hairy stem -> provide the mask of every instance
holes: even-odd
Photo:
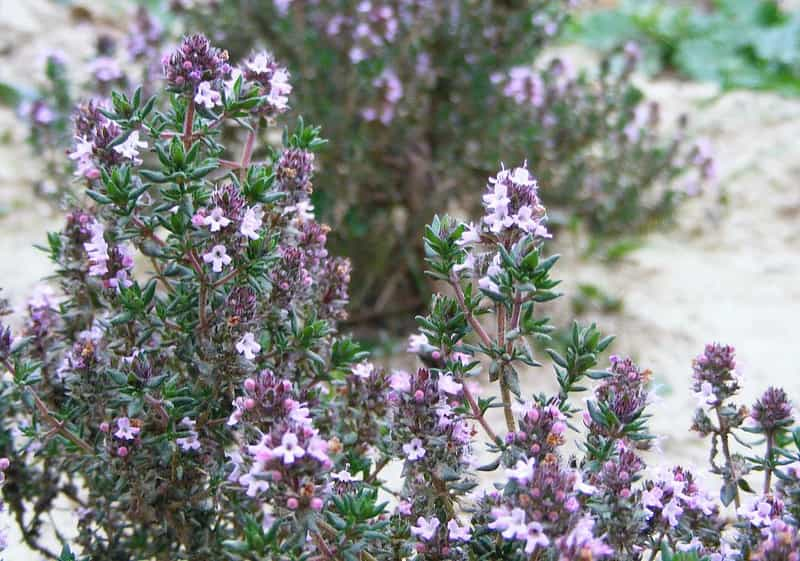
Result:
[[[59,434],[89,454],[94,454],[94,448],[88,443],[68,429],[63,422],[55,418],[41,399],[29,385],[26,389],[30,392],[34,400],[36,408],[42,416],[52,428],[52,432]]]
[[[239,172],[239,177],[240,181],[243,181],[246,175],[247,169],[249,167],[251,160],[258,131],[258,123],[249,131],[240,163]]]
[[[31,386],[26,386],[25,390],[29,391],[34,401],[35,407],[44,419],[52,428],[52,433],[59,434],[89,454],[94,454],[94,448],[88,443],[75,434],[66,427],[64,422],[55,418],[46,405]],[[6,359],[1,362],[11,374],[16,378],[16,371],[13,365]]]
[[[451,276],[450,283],[454,290],[459,305],[472,329],[474,330],[485,346],[489,348],[492,346],[492,340],[478,320],[466,306],[464,293],[457,278]]]
[[[185,150],[189,151],[193,140],[193,131],[195,108],[194,100],[190,99],[186,110],[184,123],[182,137]]]
[[[482,413],[474,396],[473,396],[466,383],[462,384],[462,390],[472,411],[473,416],[479,423],[490,438],[495,442],[499,441],[498,437],[489,424]]]
[[[765,476],[763,494],[770,494],[773,471],[772,467],[774,444],[774,431],[768,431],[766,437],[766,455]]]
[[[715,410],[719,425],[719,434],[722,447],[723,455],[725,459],[727,473],[733,482],[735,491],[734,498],[735,505],[737,509],[740,507],[740,501],[738,485],[736,483],[733,471],[733,465],[728,436],[730,431],[727,421],[721,413],[720,405],[716,405]]]
[[[510,389],[506,380],[505,373],[506,364],[503,360],[499,381],[506,425],[509,432],[512,433],[516,432],[515,423],[512,408],[512,398]],[[497,339],[499,348],[505,349],[506,308],[499,303],[496,307],[497,325]]]

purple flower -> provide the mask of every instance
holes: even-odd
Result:
[[[210,82],[204,81],[199,84],[194,99],[195,103],[203,106],[207,109],[212,109],[217,106],[222,104],[221,96],[219,92],[214,90]]]
[[[758,528],[768,526],[771,522],[772,518],[773,506],[770,502],[762,498],[757,497],[747,506],[742,506],[737,513],[748,520],[752,526]]]
[[[221,272],[224,266],[228,265],[232,262],[232,258],[228,256],[225,246],[218,244],[211,248],[211,250],[203,255],[203,260],[207,263],[211,263],[213,272]]]
[[[341,470],[341,471],[331,474],[331,478],[339,482],[344,483],[352,483],[358,480],[352,476],[349,471],[345,470]]]
[[[236,344],[236,350],[241,354],[243,354],[246,359],[251,360],[255,359],[256,354],[260,353],[261,346],[255,339],[253,333],[247,331]]]
[[[282,457],[284,464],[288,465],[294,463],[296,459],[304,457],[306,452],[300,445],[297,437],[293,432],[288,432],[283,435],[280,445],[272,450],[272,453],[277,457]]]
[[[411,534],[418,537],[424,541],[429,541],[434,538],[440,525],[440,521],[434,516],[428,520],[421,516],[416,520],[417,526],[411,526],[410,528]]]
[[[148,147],[147,141],[139,141],[139,131],[134,130],[129,135],[127,139],[121,144],[114,146],[114,151],[118,153],[123,157],[130,160],[135,164],[141,164],[142,160],[139,157],[139,148],[143,149]]]
[[[195,429],[196,423],[197,422],[185,416],[178,425],[187,429],[190,434],[186,437],[177,438],[176,442],[183,452],[192,451],[197,451],[201,449],[201,444],[199,440],[197,431]]]
[[[374,366],[369,362],[365,361],[356,365],[352,367],[351,371],[356,377],[363,380],[368,379],[372,374],[374,370]]]
[[[259,204],[246,210],[241,222],[239,231],[244,236],[250,239],[255,240],[259,239],[259,231],[262,226],[264,213]]]
[[[463,388],[462,384],[455,381],[452,375],[446,374],[441,374],[438,378],[438,388],[440,392],[451,395],[457,395],[461,393]]]
[[[426,451],[421,440],[419,438],[415,438],[409,443],[407,443],[402,446],[402,449],[406,456],[409,461],[415,461],[425,457]]]
[[[203,218],[203,224],[209,227],[210,232],[216,232],[223,228],[227,227],[231,222],[229,219],[224,216],[224,212],[222,208],[218,206],[211,210],[211,212]]]
[[[407,348],[407,352],[417,354],[423,351],[429,344],[427,336],[423,334],[413,334],[409,336]]]
[[[754,405],[750,417],[755,423],[756,427],[765,432],[770,432],[782,427],[785,427],[793,423],[792,407],[786,392],[781,388],[770,387]]]
[[[515,468],[506,470],[506,475],[509,479],[513,479],[520,483],[528,483],[533,479],[536,462],[535,458],[529,458],[525,460],[521,459],[517,461]]]
[[[583,516],[576,524],[569,534],[559,540],[558,545],[560,554],[559,561],[581,561],[585,559],[599,559],[613,554],[614,552],[602,539],[594,537],[593,530],[595,522],[590,516]]]
[[[88,255],[90,264],[89,274],[93,276],[103,276],[108,273],[108,262],[109,258],[108,251],[108,245],[105,240],[104,235],[104,227],[102,223],[98,222],[94,222],[89,228],[91,235],[90,241],[83,243]]]
[[[550,542],[549,538],[544,534],[543,527],[539,522],[532,522],[527,525],[527,533],[525,537],[526,543],[524,551],[528,554],[532,554],[536,549],[538,547],[544,548],[548,546]]]
[[[669,521],[670,526],[674,527],[678,525],[678,518],[683,514],[684,510],[681,506],[678,497],[674,497],[662,508],[662,519]]]
[[[184,37],[179,47],[172,53],[163,59],[164,73],[168,84],[172,89],[183,91],[189,90],[193,94],[198,84],[205,81],[212,82],[225,77],[230,73],[230,67],[227,62],[228,58],[228,53],[213,47],[205,36],[198,34]]]
[[[239,484],[247,487],[246,495],[250,497],[256,497],[259,492],[263,492],[269,489],[269,482],[259,478],[260,472],[255,465],[250,471],[239,478]]]
[[[307,447],[307,451],[309,455],[324,464],[330,463],[330,459],[327,453],[329,446],[328,441],[317,436],[313,436],[309,441]]]
[[[507,539],[527,539],[528,535],[528,528],[525,522],[525,511],[520,508],[515,508],[509,511],[508,508],[493,508],[491,514],[494,520],[488,524],[489,528],[500,532],[503,537]]]
[[[128,417],[122,417],[117,420],[117,430],[114,434],[116,437],[122,440],[134,440],[141,430],[140,428],[132,425]]]
[[[451,541],[469,541],[471,538],[471,530],[469,526],[459,526],[458,522],[454,519],[452,519],[447,523],[448,537]]]

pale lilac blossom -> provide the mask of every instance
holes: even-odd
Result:
[[[297,436],[293,432],[288,432],[283,435],[280,445],[272,450],[272,453],[277,457],[282,457],[283,463],[287,465],[293,464],[296,459],[304,457],[306,452],[299,444]]]
[[[141,430],[140,428],[132,425],[128,417],[122,417],[117,420],[117,430],[114,434],[116,437],[122,440],[134,440]]]
[[[428,520],[421,516],[416,520],[417,526],[411,526],[410,528],[411,534],[418,537],[424,541],[429,541],[434,538],[440,525],[438,518],[432,517]]]
[[[207,263],[211,263],[213,272],[221,272],[224,266],[228,265],[232,262],[232,258],[228,255],[225,246],[218,244],[211,248],[211,250],[203,255],[203,260]]]
[[[406,456],[409,461],[415,461],[425,457],[426,451],[421,440],[418,438],[413,438],[410,443],[407,443],[402,446],[402,449]]]
[[[260,351],[262,346],[256,341],[253,333],[247,331],[236,344],[236,350],[241,354],[243,354],[246,359],[253,360]]]

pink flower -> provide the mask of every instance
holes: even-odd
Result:
[[[283,435],[281,442],[281,445],[273,449],[272,452],[276,457],[281,456],[284,464],[289,465],[295,462],[296,459],[304,457],[306,452],[302,447],[298,445],[298,438],[294,433],[288,432]]]
[[[409,392],[411,388],[410,381],[410,373],[403,371],[395,370],[389,378],[389,384],[392,389],[399,392]]]
[[[118,438],[122,440],[134,440],[141,430],[139,427],[132,426],[128,417],[122,417],[117,420],[117,426],[118,430],[113,434]]]
[[[207,263],[211,263],[213,272],[221,272],[225,266],[229,265],[232,261],[232,257],[228,256],[225,246],[218,244],[211,248],[211,250],[203,255],[203,260]]]
[[[418,537],[424,541],[431,541],[435,536],[440,524],[439,520],[435,516],[428,520],[420,516],[417,520],[417,526],[411,526],[410,530],[413,535]]]
[[[239,232],[244,236],[250,239],[255,240],[259,239],[259,231],[262,225],[264,213],[260,206],[256,205],[247,209],[242,219]]]
[[[189,435],[186,437],[177,438],[176,442],[183,452],[187,452],[192,450],[196,451],[201,449],[201,444],[198,438],[198,434],[195,430],[196,422],[185,416],[180,423],[180,426],[189,429]]]
[[[458,522],[454,519],[452,519],[447,523],[448,532],[448,536],[451,541],[469,541],[471,538],[471,531],[469,526],[459,526]]]
[[[307,448],[308,454],[322,463],[330,462],[330,459],[327,453],[328,449],[328,441],[325,440],[317,436],[313,436],[309,442]]]
[[[114,147],[114,151],[120,154],[125,158],[131,160],[136,164],[140,164],[142,162],[139,158],[139,148],[147,148],[148,146],[147,141],[139,141],[139,131],[135,130],[129,134],[127,139],[122,143]]]
[[[509,539],[527,539],[529,531],[525,523],[525,511],[519,508],[515,508],[510,511],[506,508],[493,508],[491,512],[494,521],[487,526],[491,529],[499,531],[504,538]]]
[[[426,451],[421,440],[419,438],[415,438],[409,443],[407,443],[402,446],[402,449],[406,456],[409,461],[415,461],[425,457]]]
[[[216,206],[209,214],[203,218],[203,224],[209,227],[210,232],[216,232],[229,225],[231,221],[225,217],[222,208]]]
[[[543,548],[548,546],[550,542],[549,538],[544,534],[542,525],[537,522],[532,522],[527,525],[527,533],[525,537],[526,543],[524,551],[528,554],[533,553],[538,546]]]
[[[236,344],[236,350],[241,354],[243,354],[246,359],[253,360],[258,353],[260,352],[261,348],[260,344],[255,339],[253,333],[247,332]]]
[[[462,384],[454,381],[453,375],[441,374],[438,379],[438,387],[439,391],[448,394],[453,395],[457,395],[461,393],[462,389]]]
[[[361,380],[367,379],[371,376],[374,370],[374,366],[370,363],[365,361],[354,366],[351,371],[358,378],[363,379]]]
[[[203,81],[198,85],[197,92],[194,98],[195,103],[203,106],[207,109],[212,109],[216,106],[221,105],[222,102],[220,93],[212,89],[209,81]]]
[[[513,479],[521,483],[525,483],[529,482],[533,479],[536,462],[535,458],[528,458],[526,461],[521,459],[517,461],[515,468],[506,470],[506,475],[509,479]]]
[[[413,334],[408,338],[407,352],[411,353],[416,354],[425,349],[423,348],[429,345],[427,336],[423,334]]]

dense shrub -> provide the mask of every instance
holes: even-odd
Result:
[[[465,560],[585,561],[594,559],[688,561],[797,560],[800,439],[786,393],[772,388],[748,411],[734,401],[741,384],[732,347],[711,345],[694,361],[692,383],[700,401],[694,429],[712,437],[711,462],[723,485],[717,500],[686,467],[670,466],[658,474],[646,472],[645,452],[655,445],[648,427],[651,374],[628,359],[612,355],[608,369],[597,368],[612,340],[593,327],[574,326],[566,350],[549,350],[559,388],[555,394],[521,395],[519,380],[539,366],[531,341],[547,341],[551,329],[541,307],[558,296],[551,274],[558,256],[546,256],[547,220],[537,181],[526,166],[503,168],[489,179],[482,200],[484,214],[475,225],[436,216],[423,235],[429,275],[450,288],[434,296],[408,346],[422,361],[418,370],[385,372],[336,327],[345,314],[350,265],[326,251],[327,228],[312,218],[308,186],[320,140],[316,129],[304,125],[284,134],[282,147],[265,162],[252,160],[258,128],[268,127],[287,110],[292,87],[287,71],[268,53],[255,53],[234,70],[226,54],[197,34],[186,38],[164,62],[170,109],[158,112],[156,98],[115,94],[110,109],[84,108],[76,121],[77,143],[70,153],[79,164],[86,191],[61,230],[47,238],[59,292],[42,291],[29,301],[20,330],[0,332],[0,362],[4,367],[0,469],[8,478],[2,493],[29,545],[56,559],[41,542],[47,516],[63,498],[76,504],[79,534],[74,542],[86,559]],[[248,137],[237,160],[223,158],[222,131],[241,126]],[[765,452],[740,456],[730,450],[731,439],[744,440],[744,429],[764,436]],[[381,478],[383,468],[393,461],[402,462],[401,485]],[[485,415],[494,406],[503,410],[504,427],[494,426]],[[480,396],[479,380],[499,387],[499,396]],[[760,494],[750,488],[752,470],[765,473]],[[479,480],[479,472],[500,471],[495,487]],[[724,516],[724,504],[741,505],[734,523]],[[568,453],[567,439],[579,441],[578,451]],[[75,559],[67,547],[60,559]]]
[[[683,117],[671,133],[663,132],[658,105],[646,101],[630,79],[641,53],[632,45],[613,52],[594,69],[576,72],[569,61],[543,54],[562,28],[575,2],[563,0],[433,2],[426,0],[339,0],[330,2],[229,0],[221,2],[172,3],[192,28],[205,27],[210,37],[223,37],[236,58],[243,58],[265,42],[296,78],[295,113],[324,126],[324,135],[334,141],[318,154],[317,165],[323,170],[312,196],[318,216],[333,225],[332,248],[354,261],[353,299],[358,305],[353,320],[381,319],[419,309],[428,287],[423,274],[422,249],[415,236],[436,210],[449,204],[473,214],[480,200],[474,186],[494,171],[499,161],[527,161],[544,186],[542,198],[551,209],[552,226],[581,222],[594,234],[632,234],[668,218],[677,203],[715,172],[707,144],[692,145],[685,137]],[[162,37],[158,23],[140,12],[128,42],[133,57],[153,60]]]
[[[266,42],[297,78],[296,105],[305,117],[322,124],[333,144],[320,155],[325,174],[318,183],[317,208],[334,227],[336,247],[355,261],[354,301],[382,314],[411,305],[424,290],[420,247],[409,242],[437,209],[453,203],[475,212],[480,194],[472,187],[495,170],[498,161],[527,161],[545,187],[542,196],[556,224],[565,224],[578,217],[596,233],[633,233],[669,216],[688,185],[674,181],[690,167],[707,177],[712,171],[705,145],[692,152],[680,126],[673,137],[660,131],[659,107],[646,101],[630,79],[640,54],[633,48],[615,51],[594,70],[576,73],[568,61],[546,56],[543,49],[552,44],[575,5],[575,0],[473,1],[437,2],[426,0],[340,0],[331,2],[226,0],[191,10],[192,22],[225,39],[234,53],[243,53]],[[696,190],[698,177],[687,177],[690,192]]]

